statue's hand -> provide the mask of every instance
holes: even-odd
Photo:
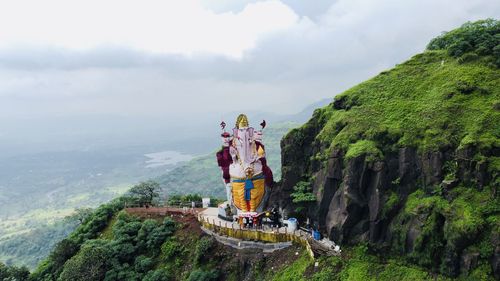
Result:
[[[254,169],[252,167],[248,167],[245,169],[245,173],[248,178],[251,178],[252,177],[254,173]]]

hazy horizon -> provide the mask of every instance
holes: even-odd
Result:
[[[129,136],[135,132],[153,135],[154,130],[170,132],[173,139],[184,132],[206,134],[210,123],[229,118],[232,112],[268,112],[285,115],[299,112],[304,107],[319,100],[328,99],[356,84],[424,50],[429,40],[447,30],[455,28],[466,22],[500,15],[500,4],[496,1],[479,0],[469,1],[397,1],[339,0],[310,2],[294,0],[272,1],[217,1],[213,0],[193,1],[98,1],[70,2],[57,0],[41,1],[5,1],[0,4],[0,25],[6,27],[0,30],[0,143],[42,145],[72,136],[77,139],[95,135],[94,141],[112,133],[117,136]]]

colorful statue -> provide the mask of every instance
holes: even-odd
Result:
[[[232,135],[225,131],[221,134],[223,145],[222,149],[217,154],[218,165],[221,167],[224,181],[226,185],[226,190],[228,201],[240,212],[258,212],[262,210],[267,188],[271,187],[273,180],[272,170],[267,166],[264,146],[262,142],[262,131],[257,131],[249,125],[246,115],[240,114],[237,119]],[[222,121],[221,126],[224,131],[225,123]],[[261,125],[263,130],[265,126],[265,120]]]

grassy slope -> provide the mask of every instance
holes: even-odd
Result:
[[[186,164],[175,169],[162,176],[157,179],[164,189],[167,194],[177,194],[200,193],[198,194],[218,197],[225,197],[225,192],[223,186],[220,169],[217,165],[215,157],[215,153],[197,158],[190,161]],[[266,155],[268,160],[268,164],[274,172],[275,180],[279,180],[281,173],[280,141],[283,135],[287,133],[290,129],[295,127],[299,124],[289,122],[285,123],[273,124],[264,130],[264,143],[266,147]]]
[[[343,110],[334,110],[330,107],[322,108],[321,113],[328,121],[318,138],[334,146],[348,150],[351,157],[364,152],[368,152],[375,156],[384,145],[384,141],[399,146],[411,146],[426,150],[436,150],[449,146],[455,147],[475,144],[483,148],[489,148],[500,145],[500,112],[500,76],[499,65],[494,63],[500,60],[500,22],[492,19],[465,24],[461,27],[433,39],[427,48],[431,49],[418,55],[388,71],[384,71],[374,78],[356,86],[336,97],[336,101],[342,105]]]
[[[308,280],[317,281],[352,281],[365,280],[369,281],[382,280],[400,281],[431,280],[441,281],[450,280],[445,277],[437,275],[433,275],[420,268],[393,260],[381,262],[380,259],[368,253],[365,245],[347,250],[342,257],[322,257],[317,260],[318,266],[314,266],[315,261],[309,258],[305,253],[298,259],[286,267],[281,268],[280,270],[274,273],[268,274],[269,280],[278,281],[304,281]]]
[[[488,261],[494,252],[496,236],[500,231],[500,205],[497,191],[500,181],[500,161],[496,154],[500,145],[500,69],[493,63],[494,55],[469,55],[474,52],[475,45],[468,49],[468,53],[459,57],[452,54],[447,49],[428,50],[389,70],[336,96],[334,103],[316,111],[313,118],[301,128],[312,126],[322,128],[314,141],[325,147],[310,159],[325,161],[335,147],[346,151],[346,159],[367,154],[367,162],[382,158],[388,153],[396,153],[400,147],[416,147],[421,154],[434,151],[456,151],[468,147],[477,147],[473,160],[485,165],[493,180],[486,186],[479,188],[472,183],[461,183],[447,195],[440,186],[422,187],[410,196],[395,220],[393,232],[394,237],[392,248],[397,255],[405,252],[404,245],[408,229],[408,222],[419,217],[424,219],[423,229],[412,254],[405,257],[411,262],[430,268],[435,271],[447,272],[448,264],[435,264],[434,255],[438,249],[452,252],[464,241],[473,241],[463,252],[479,253],[480,260],[478,269],[473,274],[492,275]],[[456,161],[450,161],[444,165],[446,180],[454,179],[457,172]],[[388,212],[399,201],[393,190],[383,208]],[[468,34],[471,24],[452,32],[453,36]],[[301,139],[302,129],[291,131],[291,137]],[[440,217],[445,218],[444,228],[437,222]],[[500,57],[499,46],[494,56]],[[396,189],[399,182],[397,178],[393,183]],[[476,36],[464,36],[474,41]],[[496,40],[500,42],[500,37],[497,30]],[[496,29],[500,29],[500,23],[496,22]],[[443,37],[451,42],[457,40]]]
[[[466,145],[474,143],[486,148],[499,145],[500,129],[500,114],[497,108],[500,98],[500,73],[497,68],[490,67],[479,60],[461,64],[455,59],[447,55],[445,51],[427,51],[412,58],[408,61],[380,74],[374,78],[358,85],[336,97],[336,100],[341,100],[349,109],[335,110],[331,107],[322,108],[319,113],[325,116],[328,120],[318,138],[334,147],[346,149],[349,158],[366,152],[377,157],[382,157],[381,150],[407,146],[414,146],[424,150],[436,150],[448,146]],[[383,147],[387,143],[396,143],[396,147]]]

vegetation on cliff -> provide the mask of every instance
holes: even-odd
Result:
[[[491,63],[500,68],[500,49],[499,40],[500,26],[496,20],[490,19],[482,20],[472,23],[465,23],[462,27],[446,33],[431,40],[427,48],[430,50],[446,50],[449,55],[453,57],[458,58],[460,62],[465,62],[478,59],[481,55],[486,63]]]
[[[372,79],[360,84],[337,96],[333,104],[319,110],[314,114],[321,115],[314,118],[319,122],[326,122],[317,138],[322,142],[330,144],[330,148],[340,148],[346,150],[347,158],[366,153],[380,159],[383,151],[387,152],[399,147],[415,146],[423,151],[436,150],[451,147],[474,145],[486,149],[500,146],[500,139],[499,89],[500,73],[498,68],[484,62],[491,60],[490,56],[480,57],[473,61],[461,62],[448,54],[448,50],[438,50],[434,48],[412,58],[390,70],[384,72]],[[468,24],[458,30],[454,30],[451,34],[461,34],[462,30],[475,29],[486,24],[482,21],[474,24]],[[500,23],[487,21],[489,27],[497,32],[496,45],[500,45]]]
[[[293,130],[282,140],[283,180],[275,198],[282,197],[281,201],[291,211],[295,210],[293,188],[298,182],[312,182],[316,201],[307,211],[296,215],[309,216],[330,239],[343,244],[356,244],[367,241],[373,250],[404,256],[406,260],[450,276],[467,276],[479,270],[489,278],[500,277],[500,207],[497,190],[500,184],[500,101],[500,72],[498,62],[500,55],[500,22],[492,19],[467,24],[432,40],[426,51],[387,71],[336,96],[331,104],[315,111],[311,120],[299,128]]]

